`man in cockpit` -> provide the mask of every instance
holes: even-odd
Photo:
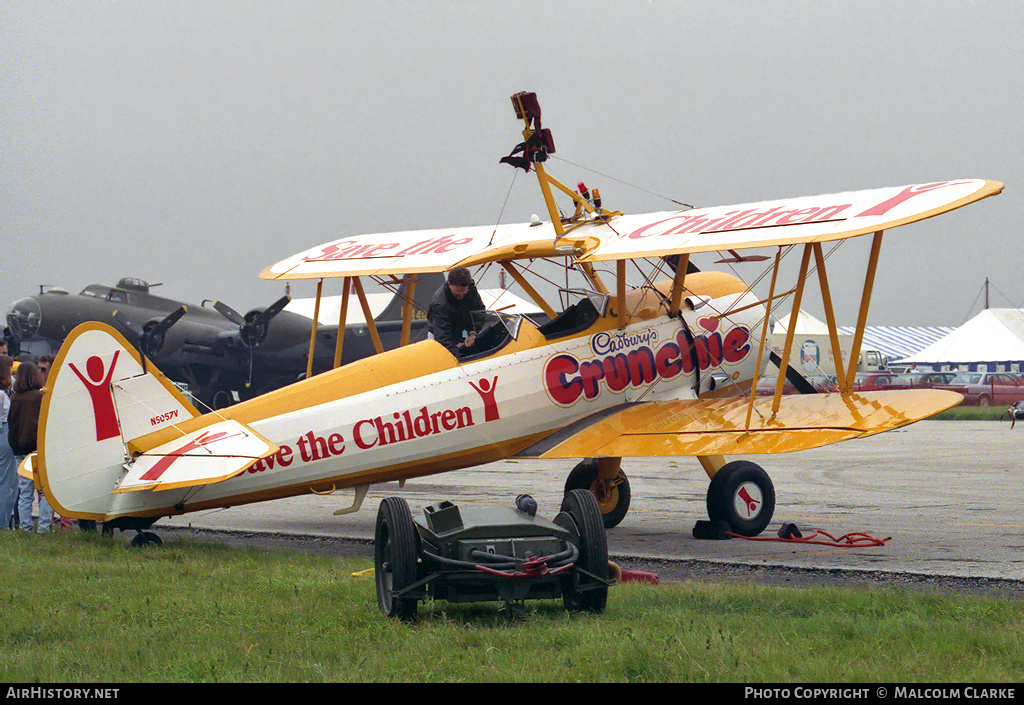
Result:
[[[476,341],[472,312],[484,310],[484,305],[469,271],[464,267],[456,267],[448,272],[447,281],[437,290],[432,299],[427,314],[428,326],[433,338],[444,346],[457,357],[467,353]]]

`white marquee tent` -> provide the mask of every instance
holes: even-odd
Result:
[[[946,368],[955,366],[961,369],[996,371],[1000,370],[1019,371],[1024,368],[1024,309],[986,309],[941,339],[916,353],[905,358],[900,362],[922,364]]]

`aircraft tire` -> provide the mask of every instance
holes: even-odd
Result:
[[[378,604],[383,614],[404,621],[410,621],[416,617],[418,602],[416,598],[395,597],[392,592],[407,587],[417,581],[417,540],[418,536],[407,501],[399,497],[388,497],[381,501],[375,527],[374,556],[375,578]]]
[[[773,484],[767,473],[759,466],[749,461],[740,460],[728,463],[718,470],[712,479],[707,494],[707,511],[711,521],[725,521],[733,532],[748,537],[759,535],[771,521],[775,506],[775,494]]]
[[[620,469],[616,478],[609,486],[602,486],[598,473],[598,460],[594,458],[586,458],[575,466],[568,477],[565,486],[566,493],[574,489],[589,489],[598,501],[598,506],[602,516],[603,525],[606,529],[615,527],[624,519],[629,509],[631,498],[630,484],[627,475]]]
[[[132,538],[131,543],[132,547],[137,547],[162,546],[162,540],[156,533],[140,531],[136,536]]]
[[[566,493],[560,510],[570,516],[579,534],[579,558],[576,566],[593,575],[606,580],[609,572],[607,542],[606,536],[596,498],[588,489],[575,489]],[[563,604],[567,610],[576,612],[583,611],[599,613],[606,608],[608,586],[603,584],[591,589],[577,590],[578,583],[568,577],[563,584]],[[583,578],[579,582],[585,582],[589,579]]]

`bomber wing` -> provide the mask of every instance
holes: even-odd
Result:
[[[793,395],[783,397],[778,413],[772,414],[772,397],[756,397],[750,425],[746,423],[749,399],[741,397],[644,402],[624,405],[610,412],[598,413],[566,427],[520,452],[518,457],[552,458],[662,456],[692,456],[762,454],[803,450],[898,428],[952,407],[962,400],[962,395],[944,390],[903,390],[878,392]]]

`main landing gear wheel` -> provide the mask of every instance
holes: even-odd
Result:
[[[742,460],[728,463],[718,470],[712,479],[707,494],[707,510],[711,521],[725,521],[734,533],[750,537],[760,534],[771,521],[775,506],[775,494],[773,485],[767,473],[759,466],[751,462]]]
[[[628,513],[631,497],[629,481],[625,473],[620,469],[613,480],[602,480],[598,473],[598,458],[587,458],[575,466],[566,481],[565,488],[566,494],[575,489],[587,489],[596,497],[604,528],[616,527]]]
[[[415,619],[418,602],[416,598],[397,597],[392,593],[408,587],[416,582],[418,570],[418,537],[407,502],[401,497],[387,497],[381,502],[376,522],[374,548],[374,562],[376,589],[379,607],[385,615],[407,621]]]
[[[579,557],[577,561],[577,567],[604,580],[608,579],[609,570],[608,561],[607,540],[596,498],[589,490],[575,489],[566,493],[561,506],[561,511],[569,515],[579,535]],[[578,583],[567,578],[563,586],[563,604],[568,611],[586,611],[598,613],[604,611],[607,601],[608,585],[600,585],[591,589],[577,590]]]

